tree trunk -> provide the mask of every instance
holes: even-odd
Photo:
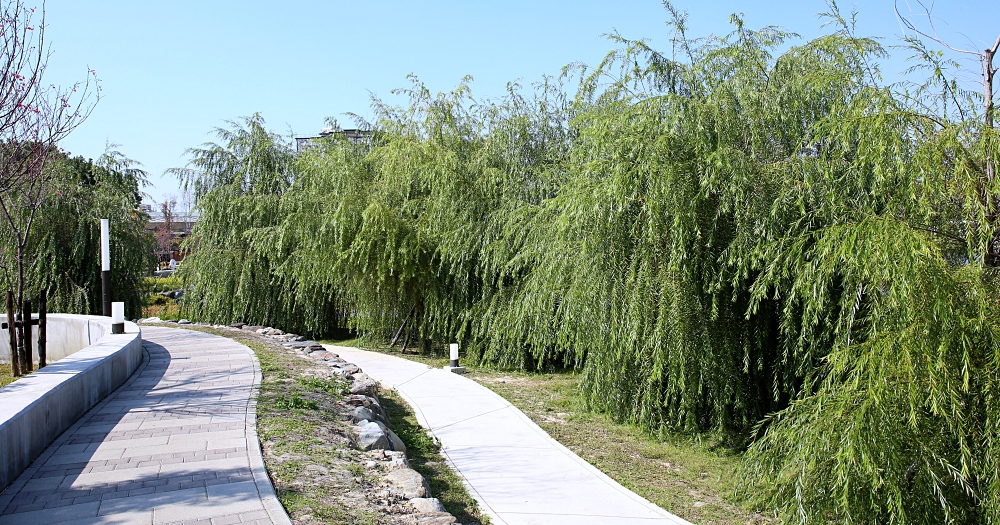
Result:
[[[993,65],[993,61],[1000,45],[1000,36],[992,48],[984,50],[981,56],[984,94],[984,122],[986,127],[992,129],[994,125],[993,81],[996,70]],[[984,264],[989,267],[1000,267],[1000,230],[996,226],[998,202],[996,196],[982,190],[980,197],[986,208],[987,223],[994,231],[987,247],[984,259]],[[991,188],[995,177],[995,165],[987,152],[985,171],[986,185]]]
[[[11,369],[13,377],[20,377],[19,356],[17,350],[17,334],[14,322],[16,318],[14,304],[14,295],[9,289],[6,293],[7,322],[9,337],[10,349]]]
[[[393,348],[398,341],[413,314],[414,310],[412,307],[408,314],[394,336],[390,342],[389,347]]]

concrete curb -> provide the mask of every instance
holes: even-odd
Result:
[[[254,370],[254,379],[251,394],[248,400],[247,407],[246,437],[247,449],[253,477],[261,500],[274,525],[292,525],[292,521],[277,497],[272,482],[267,473],[263,458],[261,446],[256,428],[256,408],[262,376],[259,361],[253,350],[245,345],[241,345],[248,351],[252,359]]]

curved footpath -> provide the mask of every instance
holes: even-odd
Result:
[[[181,329],[142,327],[144,362],[132,378],[58,438],[0,497],[0,525],[65,523],[82,524],[246,523],[291,525],[265,472],[256,432],[254,392],[262,378],[252,350],[227,338]]]
[[[421,424],[430,430],[442,445],[442,451],[464,480],[471,493],[495,524],[516,525],[590,525],[689,524],[625,488],[553,439],[519,410],[494,392],[474,381],[444,370],[392,356],[345,347],[324,345],[347,361],[357,364],[368,375],[394,389],[412,405]]]

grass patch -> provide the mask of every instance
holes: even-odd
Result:
[[[166,299],[167,302],[160,304],[152,304],[144,305],[142,309],[142,315],[146,318],[154,316],[164,320],[180,320],[184,316],[176,300]],[[158,298],[163,296],[154,296]]]
[[[11,371],[10,363],[0,363],[0,388],[14,381],[14,378]]]
[[[390,420],[394,431],[406,445],[407,457],[412,468],[425,477],[430,485],[432,496],[439,499],[447,511],[454,515],[459,523],[477,522],[488,525],[488,517],[480,512],[477,503],[467,491],[458,474],[448,466],[440,452],[440,445],[420,426],[412,409],[395,391],[380,391],[379,395],[382,406]]]

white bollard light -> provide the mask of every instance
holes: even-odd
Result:
[[[459,365],[459,343],[450,343],[450,365],[443,368],[450,371],[454,373],[463,374],[466,372],[466,368]]]
[[[124,311],[124,302],[112,302],[112,334],[124,334],[124,324],[125,320]]]

